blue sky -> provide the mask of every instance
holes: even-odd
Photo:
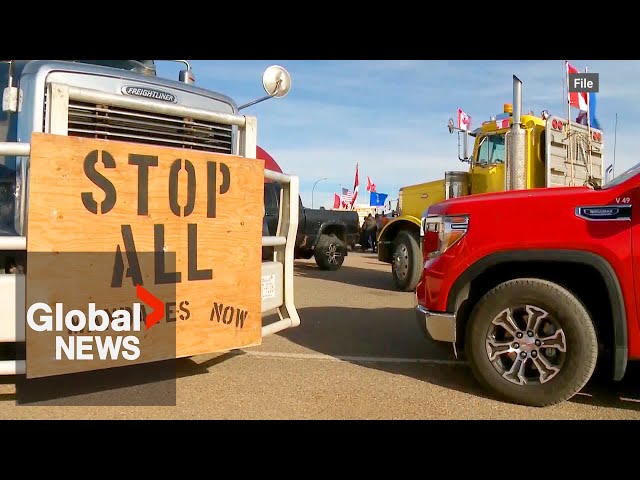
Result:
[[[449,134],[446,125],[459,106],[472,117],[474,128],[491,116],[502,112],[503,104],[512,102],[512,74],[523,80],[523,113],[533,110],[537,115],[545,108],[552,114],[567,116],[567,107],[563,97],[563,60],[476,60],[472,61],[418,60],[269,60],[247,61],[190,60],[199,86],[215,90],[230,96],[240,105],[265,95],[261,83],[262,72],[270,65],[277,64],[286,67],[292,78],[292,89],[286,97],[261,103],[242,111],[258,117],[258,144],[273,156],[285,172],[299,175],[302,201],[309,208],[312,204],[312,187],[318,179],[328,178],[317,183],[313,196],[313,207],[331,207],[334,193],[339,193],[340,186],[353,188],[356,163],[360,165],[360,200],[367,200],[365,188],[367,175],[377,184],[377,191],[395,199],[401,186],[442,178],[446,170],[466,170],[467,165],[457,160],[457,136]],[[599,73],[600,83],[596,115],[604,132],[606,166],[613,162],[615,124],[617,115],[615,174],[619,174],[640,161],[635,149],[638,137],[640,93],[636,79],[640,77],[640,61],[567,60],[579,70]],[[176,78],[182,65],[159,61],[159,75]],[[572,121],[578,112],[572,108]]]

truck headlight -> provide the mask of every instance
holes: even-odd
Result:
[[[462,239],[466,235],[469,225],[469,215],[453,215],[451,216],[426,216],[422,218],[421,225],[421,234],[423,241],[423,252],[425,259],[441,255]]]

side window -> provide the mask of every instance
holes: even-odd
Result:
[[[541,130],[539,142],[540,147],[540,160],[544,163],[546,160],[546,134],[545,130]]]
[[[483,138],[478,149],[478,153],[476,163],[483,165],[498,163],[504,163],[506,159],[506,153],[504,141],[505,139],[504,135],[488,135]]]
[[[488,156],[487,152],[488,146],[487,137],[483,137],[480,141],[480,144],[478,148],[477,155],[475,159],[475,163],[482,164],[486,163],[486,159]]]
[[[279,193],[277,190],[277,184],[273,183],[265,183],[264,188],[264,205],[265,209],[271,209],[278,208],[277,196]]]
[[[0,234],[5,235],[9,232],[13,235],[15,201],[16,167],[16,158],[12,156],[8,156],[0,155]],[[0,142],[7,142],[16,141],[17,137],[17,114],[3,111],[0,108]],[[9,75],[9,63],[5,61],[0,61],[0,95],[8,85]],[[14,86],[16,86],[16,78],[14,78]]]

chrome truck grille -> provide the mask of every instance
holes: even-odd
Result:
[[[135,142],[220,153],[231,153],[231,125],[225,125],[199,120],[194,120],[153,113],[140,112],[119,107],[114,107],[107,105],[95,105],[69,100],[69,135],[71,136]]]
[[[91,104],[69,100],[68,135],[72,136],[150,144],[228,154],[232,154],[232,126],[205,121],[160,114],[142,112],[120,107]]]

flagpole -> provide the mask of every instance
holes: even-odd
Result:
[[[365,187],[365,192],[366,190],[369,194],[368,202],[370,205],[371,197],[371,192],[367,189],[368,185],[369,177],[370,176],[366,175],[367,181],[367,187]]]
[[[615,178],[615,165],[616,153],[617,133],[617,119],[618,115],[616,111],[615,117],[614,138],[613,162],[612,174],[612,178]]]
[[[592,137],[590,121],[590,94],[588,91],[586,96],[587,110],[587,122],[588,132],[587,147],[587,151],[589,166],[589,175],[591,178],[593,177],[592,172],[593,167],[592,166],[591,150],[592,146],[591,143]],[[585,73],[588,73],[588,67],[585,67]]]
[[[566,91],[567,86],[566,83],[565,77],[567,73],[568,68],[566,64],[568,62],[566,61],[562,61],[563,65],[562,86],[562,91],[563,96],[562,103],[567,102],[568,102],[568,94]]]
[[[571,135],[570,131],[571,119],[570,87],[569,82],[568,64],[568,60],[565,60],[564,76],[566,80],[565,84],[566,86],[566,91],[567,95],[566,98],[568,114],[567,119],[567,138],[569,141],[567,146],[568,154],[568,158],[570,163],[571,169],[570,186],[574,186],[574,165],[572,152],[571,145]]]
[[[563,93],[563,103],[566,103],[568,105],[567,110],[568,114],[568,118],[570,118],[570,99],[568,89],[568,61],[564,59],[563,64],[563,73],[562,77],[563,83],[562,89]]]
[[[356,165],[356,176],[354,182],[354,189],[353,193],[355,197],[356,180],[357,181],[358,187],[358,196],[359,194],[359,161]],[[351,208],[351,210],[354,210],[357,199],[357,197],[352,199]]]
[[[360,195],[359,182],[359,163],[358,161],[356,171],[357,175],[356,175],[358,182],[358,196]],[[357,198],[354,198],[354,200],[352,204],[352,210],[355,210],[356,208],[356,204]],[[355,185],[354,187],[354,195],[355,193]]]

